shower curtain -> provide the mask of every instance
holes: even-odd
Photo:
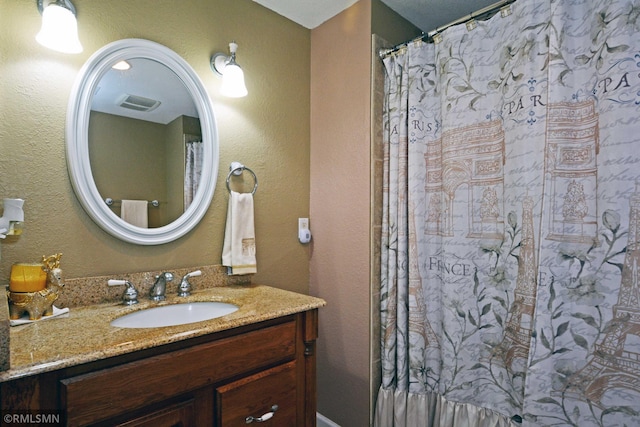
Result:
[[[375,413],[376,426],[640,426],[640,169],[640,2],[633,0],[519,0],[510,6],[511,14],[499,13],[470,30],[464,24],[444,30],[440,44],[413,42],[385,59],[384,167],[381,293],[381,353],[382,379]]]
[[[185,143],[185,157],[184,202],[184,211],[190,206],[197,191],[202,171],[203,151],[203,145],[202,141],[189,141]]]

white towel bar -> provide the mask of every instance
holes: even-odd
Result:
[[[111,198],[105,198],[105,203],[109,206],[111,206],[115,204],[121,203],[121,201],[115,200],[114,200]],[[154,207],[158,207],[160,203],[158,200],[153,200],[147,203],[151,204]]]

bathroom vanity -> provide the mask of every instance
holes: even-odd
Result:
[[[251,285],[220,287],[194,292],[186,301],[224,301],[236,304],[239,311],[219,318],[190,324],[159,328],[127,329],[110,326],[110,321],[133,311],[158,305],[142,300],[138,307],[107,304],[72,309],[68,318],[52,319],[13,328],[11,332],[11,369],[0,374],[0,396],[2,413],[60,413],[66,425],[137,426],[245,426],[252,423],[277,426],[314,426],[316,413],[315,344],[317,337],[318,308],[326,303],[321,299],[264,286]],[[168,298],[167,304],[185,301]]]

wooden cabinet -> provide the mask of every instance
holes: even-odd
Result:
[[[315,426],[315,340],[317,336],[317,310],[306,312],[116,357],[0,384],[0,398],[3,413],[10,411],[62,411],[68,426],[94,425],[111,426],[246,426],[248,417],[263,426]]]

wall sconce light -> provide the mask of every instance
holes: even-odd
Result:
[[[210,64],[213,71],[217,74],[222,77],[221,94],[230,97],[245,97],[248,93],[244,80],[244,74],[241,68],[236,62],[235,58],[238,45],[234,41],[229,44],[230,55],[228,56],[222,53],[216,53],[211,57]]]
[[[39,33],[36,36],[36,40],[42,45],[51,49],[64,53],[80,53],[83,49],[78,37],[77,27],[76,12],[75,8],[70,0],[36,0],[38,9],[42,16],[42,26]]]
[[[22,208],[24,203],[24,199],[18,199],[4,198],[4,211],[2,217],[0,217],[0,239],[4,239],[8,235],[18,235],[22,233],[22,229],[24,218],[24,212]]]

